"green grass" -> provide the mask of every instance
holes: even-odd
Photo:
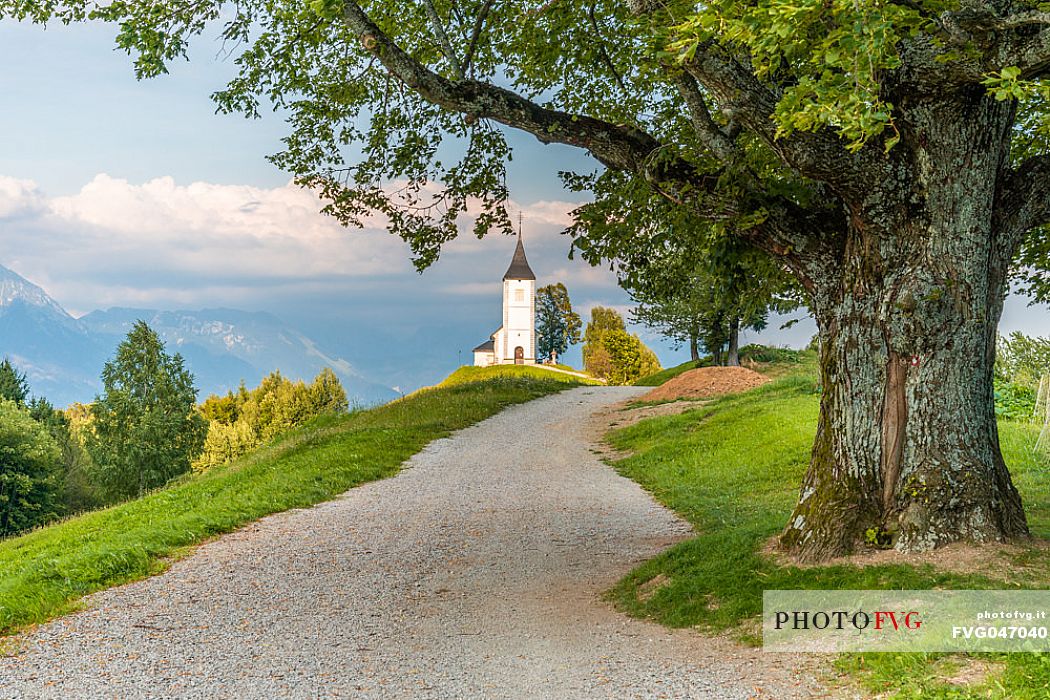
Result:
[[[570,376],[560,372],[553,372],[536,366],[522,365],[496,365],[487,367],[462,366],[437,386],[445,387],[486,380],[498,377],[522,377],[545,381],[553,381],[571,384],[588,384],[597,385],[601,382],[587,378]]]
[[[482,420],[505,407],[569,388],[570,382],[555,374],[508,376],[498,375],[487,381],[460,383],[424,390],[384,406],[347,415],[322,417],[284,436],[278,442],[224,467],[183,478],[179,483],[136,500],[73,518],[0,543],[0,634],[73,610],[83,595],[164,570],[168,558],[212,536],[232,530],[264,515],[325,501],[354,486],[395,474],[403,462],[431,441]]]
[[[631,572],[609,594],[627,612],[676,627],[697,625],[711,631],[734,630],[740,638],[757,644],[757,623],[764,589],[1002,588],[1007,584],[986,575],[949,573],[929,567],[898,564],[861,567],[844,565],[804,568],[778,565],[761,553],[762,546],[783,527],[794,505],[814,437],[819,397],[812,375],[804,369],[748,393],[724,398],[686,414],[649,419],[611,434],[610,443],[635,455],[616,463],[617,470],[635,480],[694,525],[699,535],[670,549]],[[1006,421],[1000,425],[1004,455],[1025,502],[1033,535],[1050,537],[1050,484],[1046,461],[1033,448],[1038,431],[1031,425]],[[938,680],[938,667],[946,661],[934,655],[918,660],[912,654],[872,654],[847,657],[842,663],[873,690],[904,689],[920,677],[933,697],[969,697]],[[1003,667],[995,680],[1006,688],[999,697],[1050,697],[1050,663],[1045,655],[1010,654],[994,661]],[[1023,576],[1009,585],[1039,588],[1050,586],[1050,563],[1036,550],[1012,563],[1030,565]],[[646,584],[659,576],[662,585]],[[968,659],[954,655],[952,663]]]
[[[674,367],[664,369],[660,371],[640,378],[634,382],[634,386],[659,386],[685,372],[701,366],[702,365],[691,360]]]

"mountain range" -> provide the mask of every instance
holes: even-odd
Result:
[[[113,307],[74,318],[40,287],[0,265],[0,355],[8,357],[27,376],[33,394],[46,397],[57,406],[91,401],[101,389],[100,376],[102,366],[137,320],[143,320],[162,337],[169,353],[179,352],[194,375],[200,398],[236,388],[242,380],[251,388],[264,376],[276,368],[291,379],[311,379],[326,366],[336,372],[352,404],[368,405],[387,401],[400,395],[391,388],[363,376],[351,363],[270,314],[219,308],[198,310],[168,311]]]

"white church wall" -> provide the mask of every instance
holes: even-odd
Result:
[[[524,329],[528,328],[531,309],[527,306],[512,306],[509,310],[508,327],[512,329]]]
[[[532,365],[535,361],[535,337],[534,326],[535,282],[531,280],[504,280],[504,326],[505,330],[503,348],[497,348],[500,352],[500,362],[513,364],[515,347],[522,347],[525,362]]]

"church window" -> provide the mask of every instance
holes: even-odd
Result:
[[[524,302],[524,289],[516,289],[514,292],[514,302]]]

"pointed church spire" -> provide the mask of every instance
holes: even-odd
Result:
[[[510,266],[502,280],[535,280],[536,278],[528,263],[525,253],[522,239],[521,220],[521,215],[519,212],[519,227],[517,244],[515,250]]]

